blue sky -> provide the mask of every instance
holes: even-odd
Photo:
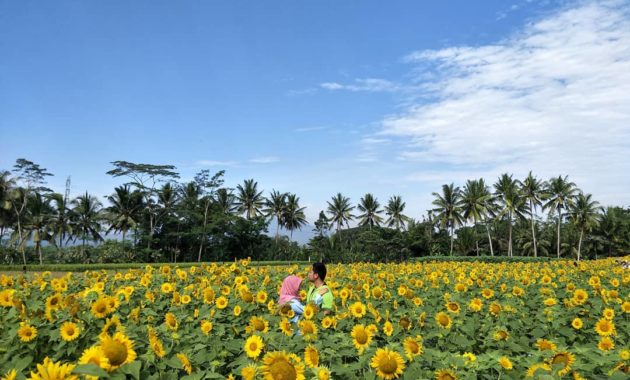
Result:
[[[255,178],[266,193],[273,189],[298,193],[311,223],[333,194],[340,192],[355,201],[370,191],[383,203],[393,194],[403,195],[409,216],[420,218],[443,183],[463,184],[467,178],[485,177],[491,184],[502,171],[522,177],[530,170],[544,178],[563,173],[604,204],[629,205],[630,175],[630,6],[625,1],[441,1],[437,2],[243,1],[89,1],[0,1],[0,168],[9,169],[18,157],[34,160],[55,174],[49,184],[60,192],[70,174],[73,195],[87,190],[103,197],[122,181],[106,176],[113,160],[176,165],[185,180],[201,169],[226,170],[226,184],[233,187],[247,178]]]

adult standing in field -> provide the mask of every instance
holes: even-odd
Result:
[[[327,271],[325,264],[318,262],[313,264],[311,269],[308,274],[308,279],[311,284],[307,294],[307,303],[315,302],[317,296],[321,294],[322,299],[321,308],[325,315],[331,314],[334,306],[334,297],[331,291],[323,292],[323,290],[328,288],[325,282]]]

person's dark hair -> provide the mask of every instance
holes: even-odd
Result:
[[[327,273],[326,265],[320,262],[317,262],[312,265],[312,269],[314,273],[316,273],[321,280],[324,281]]]

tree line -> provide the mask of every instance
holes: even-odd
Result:
[[[189,182],[179,182],[180,177],[174,166],[114,161],[107,175],[128,180],[103,199],[87,192],[71,199],[69,178],[63,195],[46,187],[46,179],[53,175],[36,163],[20,157],[11,170],[0,171],[0,247],[3,263],[54,262],[102,262],[225,261],[248,256],[258,260],[299,259],[315,258],[328,261],[384,261],[431,255],[513,255],[576,258],[621,255],[628,252],[630,245],[630,210],[619,207],[603,208],[564,175],[544,181],[530,174],[522,181],[503,173],[491,187],[482,179],[470,180],[461,188],[451,184],[444,184],[440,193],[434,193],[433,207],[419,221],[405,215],[406,204],[400,196],[391,196],[383,206],[372,193],[365,194],[355,207],[350,198],[339,193],[331,198],[314,223],[315,236],[304,246],[293,241],[293,232],[309,225],[299,197],[293,193],[273,190],[266,195],[253,178],[245,180],[234,188],[224,187],[224,171],[201,170]],[[104,239],[113,233],[122,239]],[[276,231],[267,231],[272,223]]]

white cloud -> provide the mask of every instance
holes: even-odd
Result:
[[[368,78],[364,79],[355,79],[354,83],[350,84],[343,84],[335,82],[320,83],[320,87],[329,90],[344,90],[356,92],[397,92],[405,89],[405,87],[385,79],[373,78]]]
[[[492,45],[472,47],[467,46],[415,52],[406,57],[406,61],[430,68],[435,79],[422,82],[423,94],[435,100],[411,104],[400,114],[388,116],[382,122],[382,135],[400,138],[399,160],[426,163],[439,163],[447,167],[468,168],[468,179],[481,175],[494,175],[504,171],[523,177],[530,169],[543,178],[565,173],[586,191],[592,192],[603,202],[630,202],[630,194],[623,190],[630,187],[630,93],[630,7],[627,2],[590,2],[568,9],[564,9],[526,26],[523,30],[509,38]],[[409,180],[423,179],[411,173]]]
[[[264,164],[275,163],[279,161],[279,158],[274,156],[264,156],[266,157],[261,157],[253,158],[248,161],[251,163],[260,164]]]

